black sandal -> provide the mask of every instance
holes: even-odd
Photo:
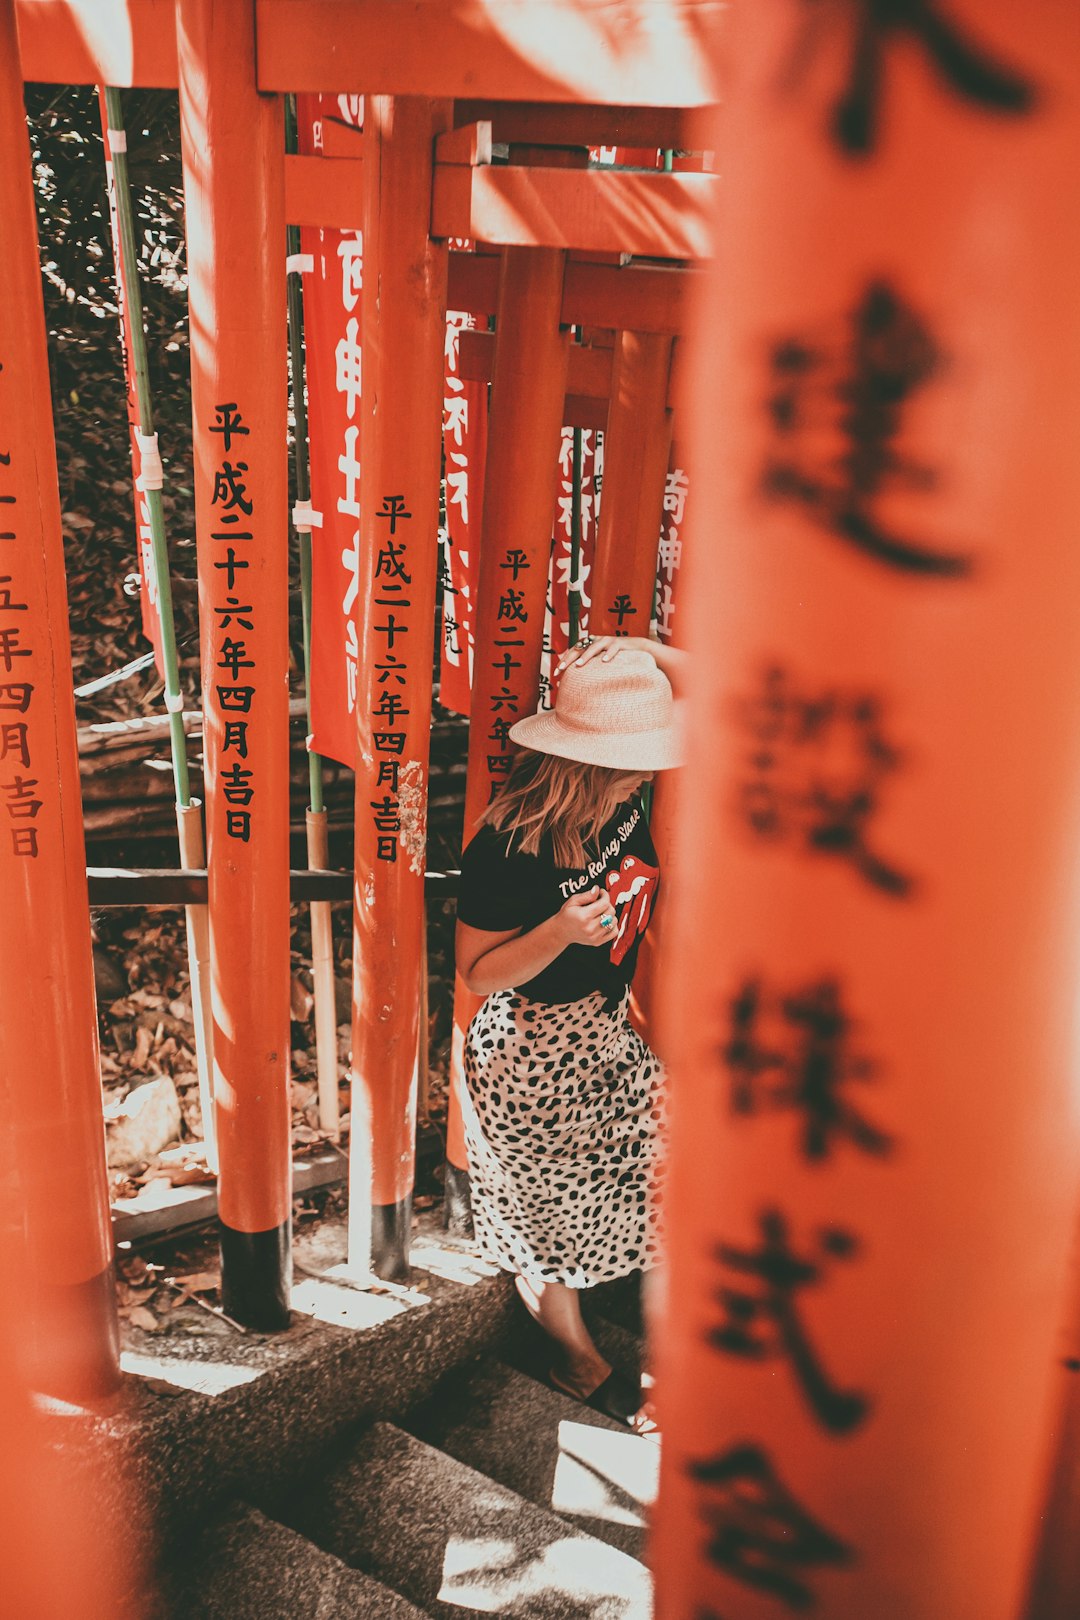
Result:
[[[648,1429],[641,1429],[636,1421],[642,1405],[642,1391],[639,1383],[614,1369],[588,1397],[581,1396],[558,1380],[553,1371],[549,1370],[548,1379],[550,1386],[558,1392],[622,1424],[635,1433],[655,1433],[655,1423]]]

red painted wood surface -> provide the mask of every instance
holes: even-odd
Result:
[[[374,92],[416,96],[484,97],[511,100],[686,107],[708,104],[713,98],[705,51],[708,29],[722,10],[714,0],[672,0],[659,6],[651,0],[580,0],[571,8],[556,0],[434,0],[287,0],[258,0],[259,82],[263,90]]]
[[[356,827],[355,850],[351,1259],[365,1266],[364,1205],[398,1205],[412,1191],[415,1150],[416,1071],[431,704],[431,662],[437,569],[447,257],[445,246],[427,237],[433,139],[451,124],[450,104],[378,97],[366,102],[364,129],[365,196],[362,325],[364,383],[360,406],[362,484],[359,553]]]
[[[1051,1406],[1080,1181],[1076,1013],[1080,966],[1080,640],[1079,502],[1080,318],[1075,282],[1080,216],[1066,209],[1080,140],[1080,14],[1069,5],[954,2],[909,10],[903,36],[859,10],[875,72],[853,78],[854,11],[793,63],[795,8],[735,7],[724,30],[723,215],[714,280],[695,341],[692,546],[684,597],[694,682],[667,993],[674,1050],[667,1311],[658,1318],[663,1477],[652,1549],[660,1620],[816,1612],[836,1620],[905,1616],[1014,1620],[1022,1613],[1048,1462]]]
[[[515,748],[508,738],[509,725],[538,708],[541,652],[568,361],[569,333],[559,325],[565,257],[560,251],[511,248],[505,251],[500,286],[484,493],[478,593],[474,623],[475,651],[465,810],[465,844],[476,834],[476,819],[505,778]],[[480,1001],[459,979],[456,984],[447,1153],[451,1164],[467,1168],[457,1089],[462,1082],[464,1033]]]
[[[5,1124],[7,1222],[17,1230],[33,1300],[19,1299],[17,1310],[29,1333],[17,1353],[32,1357],[36,1387],[74,1398],[118,1380],[117,1338],[84,841],[76,740],[63,543],[31,167],[12,7],[0,4],[0,215],[5,223],[0,269],[0,897],[0,1104]]]
[[[667,405],[672,343],[670,338],[624,331],[617,334],[612,368],[604,459],[604,482],[592,583],[591,634],[648,635],[652,615],[663,501],[672,435],[672,414]]]
[[[708,252],[711,197],[719,182],[714,175],[530,167],[441,164],[436,167],[431,214],[432,232],[441,236],[473,239],[494,244],[562,248],[678,260],[704,259]]]
[[[291,1205],[289,1145],[289,865],[285,245],[282,105],[254,89],[253,5],[215,6],[211,0],[178,0],[177,19],[190,307],[196,522],[200,603],[215,1087],[220,1164],[219,1207],[224,1225],[246,1235],[267,1232],[289,1221]]]

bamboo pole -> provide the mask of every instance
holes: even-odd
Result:
[[[294,458],[296,502],[292,517],[299,541],[305,687],[309,740],[311,735],[311,646],[312,588],[311,527],[316,515],[311,512],[309,438],[305,380],[302,273],[298,263],[301,245],[299,229],[291,224],[287,229],[288,273],[287,284],[289,349],[294,421]],[[339,1111],[336,1022],[336,995],[330,902],[317,901],[310,904],[319,1119],[321,1128],[336,1140],[339,1134]],[[329,866],[328,825],[323,792],[322,757],[308,746],[310,801],[305,820],[308,864],[314,870]],[[286,99],[286,150],[297,150],[294,100]]]
[[[206,863],[200,801],[191,799],[185,729],[183,692],[180,685],[170,570],[162,497],[163,478],[155,428],[128,171],[126,135],[121,94],[115,87],[103,88],[116,224],[114,246],[123,320],[127,330],[138,411],[137,440],[142,457],[137,486],[144,497],[148,513],[160,632],[161,663],[174,779],[180,866],[201,869]],[[206,906],[184,908],[203,1138],[208,1166],[217,1170],[217,1155],[213,1097],[209,970],[209,922]]]

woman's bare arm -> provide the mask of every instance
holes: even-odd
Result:
[[[595,888],[570,898],[557,913],[527,932],[520,930],[501,932],[478,929],[459,921],[456,928],[456,965],[466,986],[476,994],[485,995],[526,983],[544,970],[568,945],[576,943],[600,946],[610,943],[610,930],[602,927],[600,918],[611,915],[612,909],[606,894]]]

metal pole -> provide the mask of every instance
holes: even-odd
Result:
[[[118,1336],[91,946],[62,533],[39,254],[21,69],[13,6],[0,2],[0,217],[4,222],[4,250],[0,257],[0,989],[0,1115],[5,1123],[5,1224],[16,1231],[19,1267],[32,1298],[19,1297],[14,1312],[28,1332],[17,1348],[23,1374],[39,1389],[72,1401],[103,1393],[119,1383]]]
[[[116,272],[122,308],[122,328],[127,331],[139,418],[137,440],[142,457],[137,487],[145,500],[149,520],[153,573],[156,586],[162,665],[176,796],[176,810],[181,867],[201,870],[206,863],[201,803],[191,798],[169,559],[162,499],[162,470],[155,429],[127,157],[127,142],[121,94],[115,87],[105,87],[106,130],[116,225]],[[204,1146],[209,1166],[217,1169],[216,1133],[214,1120],[211,1003],[209,975],[209,920],[206,906],[192,906],[184,911]]]
[[[309,437],[306,391],[300,230],[291,224],[287,228],[288,264],[288,327],[294,425],[294,461],[297,504],[292,517],[299,541],[307,734],[312,735],[311,683],[312,561]],[[339,1115],[335,978],[331,904],[320,901],[310,905],[319,1120],[322,1129],[336,1139],[339,1133]],[[328,824],[323,795],[322,756],[308,747],[310,801],[305,820],[308,864],[313,870],[329,865]],[[295,151],[297,144],[294,100],[286,98],[286,150]]]
[[[177,30],[189,278],[196,515],[200,592],[214,1056],[219,1158],[219,1204],[224,1309],[243,1324],[264,1330],[287,1326],[289,1319],[291,1176],[289,1094],[289,822],[286,307],[283,109],[280,97],[258,93],[255,77],[255,17],[253,0],[220,7],[211,0],[177,0]]]

